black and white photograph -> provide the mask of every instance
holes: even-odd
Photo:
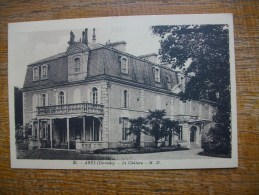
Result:
[[[11,164],[12,168],[61,169],[179,169],[214,168],[232,168],[238,166],[237,145],[236,94],[234,48],[233,16],[229,14],[218,14],[204,15],[171,15],[114,17],[11,23],[8,27],[8,64]]]

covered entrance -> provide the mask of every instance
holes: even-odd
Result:
[[[190,142],[196,142],[197,126],[196,128],[196,126],[192,126],[190,130]]]
[[[100,143],[102,140],[102,117],[86,116],[82,116],[80,117],[63,118],[47,119],[40,119],[33,122],[33,126],[32,130],[35,138],[34,140],[37,141],[38,148],[49,148],[70,149],[79,149],[76,147],[82,148],[78,143],[82,144],[96,142]]]
[[[102,139],[103,131],[102,133],[103,126],[102,124],[104,112],[104,106],[99,104],[85,103],[78,103],[76,104],[67,104],[47,106],[37,107],[37,118],[32,120],[32,130],[33,138],[31,141],[31,148],[49,148],[72,149],[92,149],[103,148]]]

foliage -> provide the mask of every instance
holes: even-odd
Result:
[[[153,111],[149,110],[149,113],[147,117],[148,123],[150,124],[150,128],[148,128],[148,133],[154,137],[155,139],[155,145],[157,148],[158,144],[158,140],[166,135],[167,135],[167,130],[164,126],[164,118],[166,114],[165,110],[155,110]]]
[[[173,145],[175,146],[167,147],[148,147],[130,148],[119,149],[117,148],[110,148],[98,149],[94,151],[94,154],[132,154],[149,153],[162,152],[171,151],[188,150],[187,148],[182,147],[179,145]]]
[[[177,25],[173,26],[153,26],[152,29],[154,34],[160,36],[161,49],[159,50],[160,58],[162,62],[172,63],[172,68],[180,68],[186,75],[193,75],[186,84],[185,91],[179,94],[182,100],[196,100],[205,99],[216,102],[218,111],[215,117],[214,116],[215,127],[210,130],[209,138],[212,143],[211,146],[215,145],[213,150],[221,152],[230,152],[231,148],[231,142],[230,133],[231,129],[230,122],[231,109],[230,102],[230,73],[229,50],[229,31],[227,25]],[[191,63],[187,66],[188,61]],[[207,147],[202,149],[207,150]]]
[[[28,137],[31,133],[31,126],[28,122],[27,124],[24,125],[26,126],[18,125],[16,126],[15,133],[16,142],[18,143],[20,142],[27,141],[28,139]]]
[[[164,118],[163,124],[163,128],[165,128],[166,134],[169,135],[169,146],[173,145],[172,144],[172,138],[173,134],[177,133],[178,135],[180,130],[178,127],[179,123],[178,121],[174,121],[168,118],[166,118],[165,120]]]
[[[129,134],[134,134],[136,137],[136,147],[140,147],[140,143],[141,133],[147,134],[146,133],[147,126],[146,128],[147,121],[146,119],[142,117],[139,117],[135,119],[131,119],[129,120],[130,124],[130,127],[128,129],[128,134],[131,135]]]
[[[21,89],[17,87],[14,87],[14,96],[15,102],[14,100],[15,108],[15,123],[16,127],[18,125],[22,125],[23,123],[23,98]]]
[[[58,160],[114,160],[114,159],[108,156],[99,155],[93,154],[82,154],[75,151],[67,150],[58,150],[40,149],[41,150],[36,149],[34,150],[17,151],[17,159],[39,159]]]
[[[31,128],[30,124],[27,123],[25,126],[17,125],[15,131],[15,137],[18,150],[19,149],[23,150],[28,149],[28,134],[29,136],[31,132]]]

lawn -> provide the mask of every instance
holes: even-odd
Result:
[[[85,154],[77,153],[76,151],[62,150],[58,150],[40,149],[36,149],[34,150],[18,150],[17,153],[17,159],[31,159],[58,160],[113,160],[111,157],[107,156],[100,155],[94,154]]]
[[[125,148],[121,147],[115,148],[111,148],[99,149],[94,151],[95,154],[130,154],[147,153],[154,153],[159,152],[174,151],[183,150],[187,150],[189,149],[179,146],[172,146],[170,147],[149,147],[131,148]]]

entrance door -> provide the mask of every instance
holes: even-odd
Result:
[[[190,142],[196,142],[196,135],[197,127],[193,126],[192,128],[191,126],[190,133]]]

